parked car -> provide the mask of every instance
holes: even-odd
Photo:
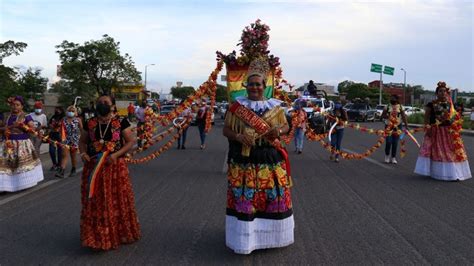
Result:
[[[165,115],[173,111],[176,107],[175,105],[164,105],[160,107],[160,115]]]
[[[353,104],[354,103],[348,103],[346,104],[345,104],[343,108],[346,112],[350,109]]]
[[[354,103],[351,107],[347,112],[347,113],[349,120],[361,121],[365,122],[366,121],[370,121],[374,122],[376,110],[371,107],[370,104],[364,103]]]
[[[417,107],[407,106],[403,106],[404,111],[406,116],[408,116],[418,113],[424,114],[425,112],[425,110],[421,108]]]
[[[382,117],[383,110],[388,106],[384,104],[380,105],[377,105],[375,108],[376,112],[375,115],[375,119],[377,119],[381,121],[383,120]]]

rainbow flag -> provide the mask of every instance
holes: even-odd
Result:
[[[227,67],[227,80],[228,98],[230,103],[234,102],[236,97],[243,96],[247,96],[246,89],[242,84],[247,80],[245,80],[248,70],[248,66],[233,66],[231,67]],[[266,87],[264,91],[264,98],[273,98],[274,76],[274,70],[272,69],[267,76]]]
[[[96,181],[99,174],[104,165],[105,165],[106,159],[109,153],[109,151],[105,151],[107,152],[99,153],[97,156],[97,162],[94,168],[89,177],[88,182],[88,197],[89,199],[93,197],[95,190]]]

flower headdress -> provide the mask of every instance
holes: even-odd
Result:
[[[270,67],[267,59],[263,57],[258,57],[251,62],[249,66],[248,72],[246,78],[247,81],[249,77],[253,76],[257,76],[261,77],[266,83],[267,76],[270,70]]]

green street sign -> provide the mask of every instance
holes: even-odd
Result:
[[[392,75],[393,77],[394,73],[394,67],[386,66],[384,66],[384,68],[383,73],[387,75]]]
[[[380,73],[382,72],[382,65],[372,63],[371,66],[371,70],[369,71],[373,72]]]

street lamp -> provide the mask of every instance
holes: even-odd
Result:
[[[147,89],[147,67],[149,66],[153,66],[156,64],[147,64],[149,65],[145,65],[145,84],[144,82],[145,92]]]
[[[403,95],[403,104],[406,104],[406,70],[403,68],[400,69],[404,72],[404,80]]]

